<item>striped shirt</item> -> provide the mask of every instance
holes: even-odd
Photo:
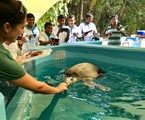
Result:
[[[122,35],[120,31],[123,31],[124,33],[125,31],[124,27],[120,24],[118,24],[118,25],[120,29],[121,30],[119,31],[113,26],[111,25],[108,27],[105,33],[106,37],[107,36],[111,33],[112,34],[108,39],[108,44],[111,45],[120,45],[121,43],[121,39],[120,41],[121,35]]]

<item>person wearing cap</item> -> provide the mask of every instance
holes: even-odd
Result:
[[[93,19],[93,15],[91,13],[87,13],[85,17],[85,21],[79,25],[80,31],[81,29],[82,37],[82,41],[91,41],[93,37],[95,37],[97,35],[97,31],[96,26],[92,21]]]
[[[121,25],[118,19],[118,16],[116,15],[112,15],[114,16],[111,16],[110,24],[106,30],[105,33],[105,35],[108,39],[108,45],[120,45],[121,43],[121,39],[120,41],[121,36],[126,36],[126,32],[123,26],[124,25]]]

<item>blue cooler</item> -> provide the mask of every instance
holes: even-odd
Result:
[[[145,36],[145,30],[137,30],[137,35],[141,36]],[[141,44],[143,39],[145,38],[138,38],[138,42]],[[141,45],[140,44],[140,46],[141,46]]]
[[[137,35],[144,36],[145,36],[145,30],[137,30]]]

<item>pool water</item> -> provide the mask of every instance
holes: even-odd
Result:
[[[60,83],[64,81],[63,75],[63,71],[68,68],[78,63],[83,62],[88,62],[92,63],[106,71],[106,75],[101,78],[93,81],[111,88],[111,91],[102,91],[98,89],[94,88],[90,88],[86,86],[81,82],[74,83],[69,86],[68,90],[69,91],[54,95],[43,95],[34,93],[32,97],[31,108],[28,116],[29,120],[145,120],[145,75],[145,71],[141,69],[137,69],[130,67],[126,67],[118,65],[105,63],[95,60],[95,61],[88,59],[82,59],[70,58],[68,59],[45,62],[36,66],[35,71],[35,76],[36,78],[45,82],[48,84],[56,86]]]

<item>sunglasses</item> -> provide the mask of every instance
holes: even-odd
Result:
[[[24,14],[23,6],[21,1],[16,1],[20,3],[20,7],[19,8],[13,16],[7,20],[8,22],[15,18],[16,16],[20,14]]]

